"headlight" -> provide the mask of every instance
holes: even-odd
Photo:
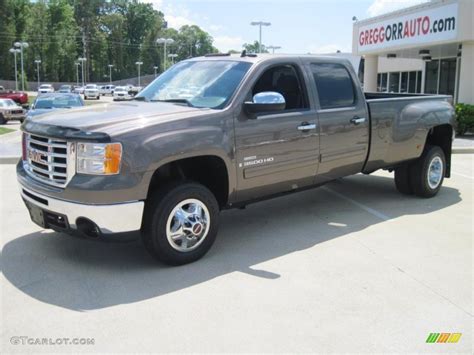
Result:
[[[77,172],[82,174],[103,175],[109,175],[118,174],[120,171],[122,152],[122,145],[119,143],[83,143],[81,142],[77,144]]]

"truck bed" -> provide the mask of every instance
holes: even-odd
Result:
[[[396,166],[400,162],[417,158],[421,155],[426,141],[427,132],[426,127],[439,125],[439,122],[449,122],[449,117],[453,115],[452,97],[447,95],[404,94],[392,93],[365,93],[371,123],[370,130],[370,145],[369,154],[364,169],[364,173],[369,173],[378,169]]]

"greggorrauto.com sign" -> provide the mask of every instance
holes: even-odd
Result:
[[[409,15],[360,27],[358,35],[358,51],[363,52],[389,48],[395,46],[434,42],[453,39],[457,36],[458,18],[458,4],[451,4],[431,9],[423,10]]]

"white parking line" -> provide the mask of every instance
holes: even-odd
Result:
[[[452,174],[463,177],[473,180],[474,180],[474,177],[472,176],[467,175],[455,172],[452,172]]]
[[[365,205],[339,193],[326,186],[325,186],[321,188],[323,189],[338,197],[347,201],[371,214],[376,217],[382,219],[382,220],[387,221],[391,219],[390,217],[376,210]]]

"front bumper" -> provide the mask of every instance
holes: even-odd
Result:
[[[62,230],[66,232],[78,232],[78,225],[86,221],[93,222],[99,229],[101,234],[109,234],[136,231],[141,228],[142,218],[144,207],[144,201],[135,201],[117,204],[100,205],[76,203],[76,202],[57,199],[35,192],[20,184],[20,188],[21,194],[30,212],[30,216],[34,222],[44,228],[49,228],[57,230]]]
[[[4,114],[5,119],[8,120],[18,120],[25,119],[26,115],[25,113],[17,114]]]

